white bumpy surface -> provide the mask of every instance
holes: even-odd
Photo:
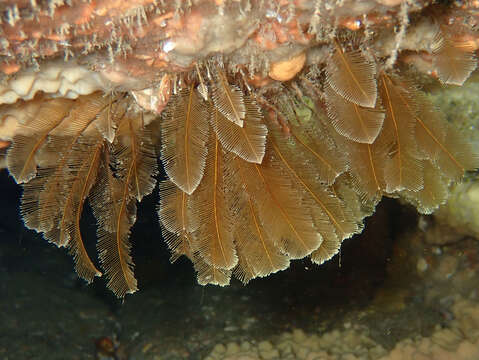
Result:
[[[65,63],[64,61],[55,62],[44,63],[37,71],[30,69],[20,73],[0,85],[0,104],[11,104],[20,99],[25,100],[29,100],[33,98],[37,92],[41,91],[53,97],[63,97],[73,99],[81,95],[87,95],[99,90],[104,90],[111,89],[111,83],[99,73],[89,70],[87,66],[80,65],[73,61]]]

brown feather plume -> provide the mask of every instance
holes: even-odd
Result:
[[[15,179],[17,183],[25,183],[36,176],[37,166],[37,157],[41,148],[42,148],[51,132],[63,121],[70,110],[71,105],[74,101],[66,99],[57,99],[50,101],[42,101],[42,99],[34,100],[40,102],[36,112],[27,115],[25,120],[26,124],[20,127],[19,131],[13,139],[13,144],[10,148],[7,155],[7,165],[10,172]]]
[[[390,160],[386,163],[385,170],[386,191],[390,193],[400,190],[407,189],[414,191],[420,190],[423,186],[422,171],[422,164],[417,158],[417,147],[414,136],[415,136],[416,122],[415,112],[417,108],[413,94],[409,91],[408,87],[397,78],[381,73],[379,80],[379,85],[382,102],[386,110],[386,116],[384,122],[384,128],[377,141],[383,144],[389,144],[389,154]]]
[[[105,154],[100,174],[101,177],[97,185],[95,194],[91,196],[90,201],[94,214],[98,221],[98,241],[97,245],[100,261],[109,280],[107,285],[120,297],[137,290],[137,282],[133,273],[133,263],[130,253],[130,246],[129,239],[130,229],[136,219],[136,201],[141,199],[152,191],[156,182],[153,176],[157,174],[156,157],[150,135],[144,126],[142,115],[129,111],[121,120],[110,152]]]
[[[39,117],[28,121],[24,133],[27,138],[32,138],[31,146],[22,150],[27,155],[20,167],[32,169],[20,173],[38,174],[26,184],[22,200],[22,213],[28,226],[44,233],[44,237],[59,246],[67,246],[74,259],[77,273],[90,283],[95,276],[101,275],[86,250],[79,225],[85,203],[88,198],[98,222],[98,246],[100,262],[109,280],[109,285],[119,298],[136,290],[136,281],[133,274],[133,263],[130,255],[129,232],[136,218],[136,202],[152,191],[156,183],[157,165],[155,148],[149,132],[145,127],[142,113],[137,113],[132,109],[130,99],[124,95],[110,96],[94,93],[74,100],[56,99],[43,100]],[[48,123],[43,112],[51,108],[49,128],[41,123]],[[21,139],[13,140],[20,147],[25,147]],[[17,150],[13,150],[11,155],[22,158]],[[16,164],[11,164],[13,169],[17,169]],[[40,131],[30,133],[31,129]]]
[[[290,139],[288,141],[271,126],[269,131],[272,135],[270,139],[271,147],[280,162],[291,178],[294,187],[299,189],[306,206],[309,206],[315,227],[320,234],[323,240],[327,239],[328,243],[335,242],[338,246],[344,238],[348,237],[357,231],[357,226],[350,215],[348,217],[348,210],[339,198],[333,196],[324,185],[319,184],[316,180],[317,178],[317,171],[315,167],[310,164],[303,161],[293,149],[300,147]]]
[[[415,96],[418,102],[418,110],[415,118],[417,122],[415,133],[420,153],[426,158],[431,160],[442,172],[445,177],[454,181],[458,181],[464,174],[466,170],[472,170],[479,167],[479,158],[477,152],[472,148],[472,144],[451,125],[443,118],[426,96],[416,90]]]
[[[241,127],[227,119],[222,113],[216,111],[216,121],[211,123],[212,127],[216,133],[223,147],[227,151],[231,151],[247,161],[257,163],[261,163],[265,152],[267,129],[260,110],[253,97],[249,96],[244,98],[245,110],[244,125]]]
[[[388,159],[386,149],[377,144],[363,144],[347,142],[345,148],[349,161],[351,174],[354,180],[353,185],[363,199],[379,197],[386,191],[385,173],[385,167]]]
[[[371,108],[363,107],[352,102],[346,100],[342,97],[338,95],[328,86],[325,90],[328,109],[328,115],[336,131],[343,136],[355,142],[371,144],[374,142],[382,128],[385,114],[378,101],[375,108]]]
[[[231,270],[238,262],[233,239],[234,218],[232,211],[234,208],[234,198],[239,195],[225,186],[225,169],[226,165],[224,157],[224,153],[218,138],[213,131],[210,138],[204,178],[198,188],[192,195],[193,210],[198,212],[196,215],[202,222],[199,228],[193,235],[197,249],[201,256],[207,264],[219,269]],[[217,122],[220,115],[216,109],[212,109],[213,122]]]
[[[374,108],[376,103],[377,91],[376,81],[375,77],[376,73],[376,67],[374,62],[367,59],[361,50],[343,51],[339,43],[335,40],[335,50],[332,57],[328,62],[326,68],[326,81],[336,93],[345,99],[358,105],[369,108]]]
[[[288,257],[279,250],[261,218],[259,200],[253,196],[257,185],[253,180],[255,176],[255,167],[246,164],[244,160],[231,154],[228,159],[233,168],[231,172],[235,175],[231,177],[231,181],[235,182],[239,185],[240,197],[238,204],[238,213],[236,216],[235,240],[239,259],[237,267],[234,272],[235,276],[245,283],[256,277],[263,277],[288,267],[289,263]]]
[[[57,154],[57,159],[50,164],[43,164],[42,168],[38,169],[38,176],[25,185],[22,200],[21,212],[26,225],[30,228],[42,232],[49,232],[54,225],[54,221],[58,216],[60,198],[64,192],[69,190],[74,179],[71,172],[67,171],[66,167],[74,154],[73,150],[77,143],[96,130],[89,125],[93,123],[110,107],[111,102],[117,103],[119,99],[107,98],[96,93],[88,96],[81,97],[70,103],[71,108],[63,121],[63,125],[68,124],[68,126],[59,126],[48,135],[48,143],[43,147],[48,155]],[[56,236],[51,234],[48,238],[59,246],[66,245]],[[55,102],[56,99],[50,101]]]
[[[172,261],[175,261],[180,255],[185,255],[192,260],[192,255],[194,248],[193,244],[192,233],[198,229],[200,224],[200,219],[196,216],[197,212],[193,211],[191,201],[191,196],[187,194],[177,187],[174,183],[169,180],[162,181],[159,186],[160,192],[160,202],[158,210],[159,219],[164,229],[163,233],[167,244],[172,254]]]
[[[443,176],[440,170],[433,166],[431,162],[425,160],[424,169],[424,185],[422,189],[418,191],[403,191],[402,193],[407,201],[415,205],[418,211],[423,214],[430,214],[446,201],[449,195],[449,180]]]
[[[254,166],[249,171],[253,175],[247,179],[251,196],[256,200],[263,225],[281,252],[293,259],[306,256],[319,246],[322,240],[313,225],[310,211],[301,201],[301,191],[288,175],[281,162],[274,153],[272,149],[268,149],[261,165],[253,164],[244,166]]]
[[[291,133],[294,143],[298,145],[294,151],[297,155],[296,156],[306,163],[310,163],[316,170],[320,181],[324,184],[329,185],[333,184],[336,178],[347,169],[347,160],[343,153],[339,152],[333,139],[328,133],[322,123],[325,120],[320,118],[323,114],[317,111],[310,110],[304,114],[300,114],[298,106],[291,106],[287,100],[281,102],[281,110],[287,119],[291,129]]]
[[[161,132],[161,155],[165,170],[171,180],[184,191],[191,195],[198,186],[203,176],[207,152],[208,130],[209,132],[208,117],[208,111],[206,107],[195,91],[193,85],[190,88],[183,90],[177,95],[173,95],[163,113]]]
[[[244,121],[247,111],[244,100],[243,93],[238,86],[229,84],[225,72],[218,66],[216,74],[216,80],[212,87],[212,97],[213,103],[217,110],[230,121],[240,127],[243,127]]]
[[[445,84],[459,85],[460,87],[467,80],[472,72],[476,69],[478,60],[475,55],[475,50],[470,40],[462,40],[446,37],[439,31],[432,46],[434,58],[434,64],[440,81]]]
[[[96,132],[96,136],[85,137],[73,147],[68,155],[63,177],[57,176],[57,180],[63,182],[57,184],[58,188],[45,187],[44,191],[60,191],[54,198],[56,205],[56,212],[52,213],[54,221],[54,226],[44,233],[45,238],[59,246],[68,246],[74,258],[77,273],[88,282],[92,281],[94,276],[101,276],[100,272],[94,265],[85,248],[80,228],[80,222],[85,202],[98,178],[98,174],[105,143],[100,133]],[[41,200],[51,194],[47,193],[40,198]]]

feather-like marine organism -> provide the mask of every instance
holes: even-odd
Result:
[[[73,256],[78,274],[90,283],[95,276],[102,275],[87,252],[81,232],[80,221],[87,198],[98,221],[98,248],[101,265],[109,280],[108,284],[119,297],[136,290],[136,282],[132,269],[133,265],[129,250],[129,231],[136,219],[136,203],[152,191],[156,183],[157,165],[156,152],[149,130],[145,127],[143,114],[135,111],[129,97],[124,95],[114,96],[104,96],[99,92],[73,100],[43,99],[42,108],[63,109],[51,112],[53,125],[41,132],[41,138],[35,133],[29,134],[35,147],[29,150],[34,161],[36,177],[26,184],[22,202],[22,213],[28,226],[44,233],[44,237],[59,246],[66,246]]]
[[[444,177],[440,170],[435,167],[430,161],[425,161],[424,168],[424,185],[422,189],[418,191],[403,191],[402,194],[409,202],[416,206],[418,211],[423,214],[430,214],[436,210],[441,205],[445,203],[449,195],[449,189],[448,189],[450,181]]]
[[[161,131],[161,157],[166,172],[171,180],[179,187],[188,194],[192,194],[198,186],[203,176],[207,152],[207,145],[209,128],[208,119],[208,111],[205,105],[192,86],[187,89],[183,90],[178,94],[172,96],[166,108],[163,113]]]
[[[108,285],[113,292],[119,297],[123,297],[126,293],[134,293],[137,289],[137,283],[133,273],[133,265],[130,253],[129,234],[130,229],[135,220],[136,212],[136,203],[125,191],[126,183],[120,178],[116,178],[111,168],[112,159],[109,152],[105,152],[99,174],[99,180],[90,199],[94,215],[97,219],[98,227],[97,233],[98,237],[97,247],[101,264],[109,278]]]
[[[95,127],[90,125],[97,121],[99,117],[106,116],[105,112],[109,111],[112,103],[125,107],[122,97],[110,98],[97,93],[81,97],[70,103],[70,110],[60,125],[49,134],[48,143],[44,146],[48,154],[55,154],[59,157],[49,164],[43,164],[42,168],[38,169],[38,177],[25,184],[23,196],[21,211],[26,225],[30,228],[45,233],[46,237],[59,246],[64,246],[66,238],[55,233],[58,227],[54,220],[58,218],[58,214],[61,210],[62,197],[69,191],[75,178],[68,169],[68,163],[75,154],[73,150],[78,142],[96,132]],[[56,99],[52,99],[48,102],[56,102]],[[56,230],[50,232],[55,225]]]
[[[216,267],[209,264],[196,252],[193,256],[192,260],[195,269],[197,273],[197,279],[199,284],[202,285],[212,284],[214,285],[225,286],[229,284],[232,272],[232,270],[228,270]]]
[[[270,140],[272,151],[278,159],[285,171],[289,176],[295,188],[300,189],[300,194],[305,202],[303,206],[309,206],[314,224],[322,239],[328,243],[335,242],[338,247],[341,241],[357,231],[357,225],[345,205],[339,198],[333,196],[326,186],[322,185],[316,181],[318,172],[313,164],[305,163],[297,154],[294,150],[298,145],[294,143],[292,139],[288,140],[281,136],[277,130],[270,128],[271,137]],[[320,247],[324,245],[321,243]]]
[[[386,188],[384,177],[384,168],[386,165],[390,144],[379,142],[377,138],[373,144],[354,142],[344,137],[337,132],[329,120],[326,116],[319,116],[320,119],[323,123],[326,132],[328,132],[334,140],[338,149],[341,149],[341,154],[345,159],[346,164],[351,180],[350,184],[365,202],[368,198],[376,199],[381,197],[382,193]]]
[[[86,250],[81,233],[80,222],[85,202],[97,180],[102,153],[104,153],[105,143],[100,133],[99,136],[86,140],[81,144],[78,144],[78,151],[82,153],[80,157],[70,157],[68,166],[75,172],[74,179],[68,192],[62,207],[61,219],[58,223],[59,239],[59,243],[66,243],[73,256],[76,270],[80,277],[84,278],[87,282],[91,282],[95,276],[101,276],[100,271],[95,267]],[[51,233],[46,233],[44,236],[51,239]],[[54,231],[55,236],[58,233]]]
[[[408,86],[403,83],[400,79],[381,73],[379,80],[379,85],[382,102],[386,112],[383,129],[377,140],[378,142],[389,145],[389,159],[386,164],[384,171],[384,176],[386,183],[386,191],[390,193],[401,190],[406,189],[413,191],[417,191],[421,189],[423,185],[422,172],[422,164],[418,158],[417,145],[415,140],[416,120],[415,114],[417,107],[415,100]]]
[[[191,259],[194,248],[193,244],[192,233],[198,229],[200,224],[200,219],[196,216],[198,213],[191,208],[191,196],[187,194],[169,180],[162,181],[159,186],[160,192],[160,203],[158,209],[158,214],[160,222],[164,229],[163,233],[167,244],[172,254],[172,262],[176,260],[180,255],[185,255]]]
[[[145,128],[142,115],[131,110],[121,119],[111,151],[105,153],[95,194],[91,196],[90,201],[94,214],[98,222],[98,244],[99,258],[108,280],[108,286],[120,297],[137,290],[137,283],[133,273],[133,263],[130,253],[130,247],[129,238],[130,230],[136,219],[136,203],[152,191],[156,183],[155,176],[157,172],[156,156],[150,133]]]
[[[299,105],[292,108],[283,103],[282,110],[286,117],[291,128],[291,135],[294,139],[294,142],[298,145],[294,152],[298,154],[297,156],[302,158],[305,163],[309,163],[315,167],[320,181],[326,185],[331,185],[340,174],[346,171],[347,167],[347,161],[344,153],[339,152],[334,141],[328,134],[319,117],[323,115],[316,111],[314,112],[310,109],[304,109],[300,110]],[[285,105],[290,109],[285,109]]]
[[[214,106],[230,121],[242,128],[246,114],[246,107],[243,93],[238,86],[229,84],[227,77],[223,70],[217,67],[216,80],[212,87],[212,98]]]
[[[363,199],[379,197],[386,191],[385,172],[385,168],[387,161],[387,149],[377,144],[362,144],[349,141],[345,143],[345,151],[348,155],[350,170],[353,179],[352,184]]]
[[[263,119],[260,109],[252,96],[245,96],[244,102],[246,111],[243,126],[241,127],[227,119],[222,113],[215,109],[213,110],[216,121],[211,122],[212,127],[216,133],[223,147],[227,151],[231,151],[247,161],[260,164],[264,156],[266,144],[266,136],[268,131]]]
[[[378,101],[375,108],[364,107],[347,100],[340,96],[329,87],[326,87],[326,99],[328,111],[328,115],[336,131],[343,136],[355,142],[371,144],[374,142],[381,130],[383,125],[385,114]]]
[[[233,211],[235,207],[234,200],[239,194],[228,188],[225,183],[227,176],[224,152],[218,138],[213,131],[210,138],[204,178],[199,186],[192,195],[192,208],[198,212],[196,216],[201,219],[201,224],[199,228],[193,235],[196,246],[195,248],[207,264],[219,269],[229,270],[235,267],[238,261],[233,238],[233,232],[235,221]],[[216,122],[219,115],[218,110],[213,110],[213,122]]]
[[[437,72],[439,79],[442,83],[462,86],[469,77],[472,72],[476,69],[478,60],[475,55],[475,50],[470,40],[465,40],[453,39],[446,37],[439,31],[432,46],[434,58],[433,57],[434,66]]]
[[[124,105],[123,107],[121,102],[113,101],[110,100],[108,103],[108,108],[98,114],[95,125],[100,132],[103,136],[109,143],[113,143],[115,137],[116,129],[117,125],[116,120],[122,117],[126,111]],[[110,99],[114,96],[111,94]],[[120,113],[123,111],[123,114]]]
[[[376,77],[376,66],[374,62],[369,60],[360,50],[344,51],[339,43],[335,40],[335,50],[332,57],[328,62],[326,68],[326,80],[329,85],[335,92],[347,100],[361,106],[371,108],[375,107],[377,95]]]
[[[190,233],[198,229],[199,223],[197,218],[195,222],[190,215],[191,211],[190,197],[169,180],[166,180],[161,182],[159,186],[160,194],[160,203],[158,209],[158,213],[161,224],[165,227],[166,230],[177,235],[186,232]]]
[[[418,102],[418,110],[416,116],[417,125],[416,128],[416,137],[420,153],[426,158],[431,160],[442,172],[444,177],[457,182],[464,174],[466,170],[472,170],[479,167],[479,159],[478,154],[474,150],[471,143],[443,118],[426,96],[416,91],[415,96]]]
[[[47,101],[43,102],[42,99],[38,99],[39,106],[30,106],[27,108],[34,111],[26,116],[25,120],[26,124],[20,128],[18,133],[13,138],[12,145],[8,151],[7,158],[7,165],[10,173],[15,179],[17,183],[25,183],[36,176],[37,166],[37,155],[47,140],[49,134],[63,121],[70,110],[72,100],[66,99],[55,99],[55,101]]]
[[[231,180],[237,182],[241,191],[238,207],[238,211],[235,232],[235,241],[239,260],[238,265],[234,271],[234,275],[245,283],[256,277],[263,277],[275,272],[285,269],[289,266],[289,259],[285,254],[281,252],[262,220],[260,212],[261,204],[257,203],[262,200],[254,197],[257,184],[254,180],[256,175],[256,170],[254,166],[246,165],[244,160],[234,155],[229,155],[228,158],[233,167],[232,171],[236,176]]]
[[[43,224],[39,229],[43,229],[45,238],[59,246],[67,246],[73,256],[77,273],[88,282],[92,281],[95,276],[100,276],[101,272],[96,267],[86,251],[80,228],[80,221],[85,203],[97,181],[102,155],[105,150],[105,140],[95,128],[89,135],[80,137],[59,162],[61,176],[56,170],[52,177],[56,182],[54,187],[50,182],[51,178],[45,177],[46,183],[39,193],[37,213],[43,206],[49,207],[51,219],[46,219],[54,223],[50,229]],[[25,213],[28,206],[25,202],[22,206]],[[32,196],[27,194],[22,200],[25,201]],[[45,221],[40,217],[41,222]],[[35,189],[26,189],[30,191]]]
[[[264,227],[281,252],[288,255],[292,259],[301,258],[308,255],[320,245],[322,240],[321,236],[314,228],[310,211],[301,200],[301,191],[291,180],[280,161],[268,145],[262,165],[245,163],[245,167],[253,167],[247,171],[253,175],[247,179],[249,192],[258,205],[258,211]]]

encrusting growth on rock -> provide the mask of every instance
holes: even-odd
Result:
[[[86,42],[93,40],[87,26],[72,25],[77,36],[64,35],[71,43],[72,59],[66,74],[53,78],[26,71],[4,81],[5,102],[17,102],[0,106],[0,137],[11,142],[7,155],[7,167],[16,181],[24,186],[21,209],[26,226],[43,233],[49,241],[68,248],[74,258],[76,270],[88,282],[104,272],[115,295],[122,297],[137,290],[129,235],[136,218],[136,205],[156,187],[159,157],[169,179],[159,181],[160,199],[158,214],[164,237],[174,260],[183,255],[192,260],[200,284],[227,285],[232,275],[245,282],[288,268],[290,260],[308,257],[320,265],[339,252],[342,241],[363,230],[363,218],[372,212],[382,196],[402,197],[427,214],[445,201],[448,186],[479,166],[479,153],[441,114],[412,80],[413,70],[389,65],[403,61],[428,67],[428,72],[444,84],[462,85],[476,67],[477,36],[471,24],[477,17],[450,25],[450,18],[460,18],[468,10],[442,5],[380,4],[376,14],[359,14],[354,4],[349,8],[331,3],[337,14],[321,2],[294,1],[295,13],[281,1],[224,2],[218,7],[214,2],[204,0],[177,10],[168,5],[147,5],[138,12],[134,25],[114,12],[116,51],[107,41],[95,51],[84,48],[84,59],[78,53],[81,34]],[[21,18],[2,25],[6,41],[17,46],[10,49],[2,68],[5,75],[15,71],[7,62],[24,64],[24,43],[14,40],[17,29],[29,37],[31,21]],[[98,222],[98,261],[88,253],[80,230],[80,219],[87,199]],[[78,81],[71,74],[83,66],[81,60],[93,65],[84,74],[97,70],[90,95],[74,89]],[[100,38],[106,37],[101,21],[106,13],[98,11],[85,15]],[[388,24],[392,13],[400,13],[401,37]],[[148,53],[151,40],[160,44],[156,54]],[[44,24],[42,9],[36,11],[37,22]],[[435,23],[425,23],[423,19],[433,13]],[[74,17],[68,5],[63,15]],[[52,45],[40,31],[40,41]],[[93,6],[86,3],[81,6],[86,11]],[[440,17],[434,6],[444,9]],[[425,25],[429,33],[416,30]],[[130,53],[125,44],[136,49]]]

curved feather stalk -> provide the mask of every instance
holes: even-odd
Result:
[[[246,249],[242,248],[237,248],[238,260],[238,265],[234,269],[232,273],[236,278],[246,285],[250,281],[258,276],[257,272],[255,270],[249,260],[251,254],[248,254]]]
[[[197,272],[197,280],[200,285],[204,285],[211,284],[215,285],[224,286],[229,285],[232,272],[232,270],[229,270],[218,268],[207,263],[198,253],[194,253],[192,260],[194,267]]]
[[[387,156],[387,149],[381,144],[364,144],[349,142],[345,143],[345,150],[348,155],[350,170],[353,180],[352,185],[360,195],[363,200],[371,198],[381,197],[382,193],[386,191],[385,168],[388,161]]]
[[[434,58],[433,63],[440,81],[445,84],[449,84],[462,86],[469,77],[472,72],[477,68],[477,63],[478,61],[475,55],[475,51],[470,40],[465,40],[453,39],[445,37],[439,32],[432,46]]]
[[[241,195],[237,207],[239,210],[236,216],[235,241],[239,259],[238,264],[233,273],[238,278],[245,283],[256,277],[263,277],[275,272],[285,269],[289,266],[289,258],[284,254],[282,254],[262,222],[260,214],[260,207],[257,202],[262,200],[253,198],[254,188],[251,188],[251,183],[255,177],[254,168],[245,164],[244,160],[234,155],[228,157],[227,161],[233,168],[232,172],[236,175],[231,177],[231,181],[238,184]]]
[[[322,114],[306,109],[300,105],[294,107],[294,109],[288,104],[283,103],[281,107],[282,113],[286,116],[291,130],[291,134],[297,146],[294,152],[306,163],[311,163],[316,169],[320,181],[326,185],[331,185],[340,174],[346,171],[347,167],[347,161],[343,152],[339,152],[337,147],[333,139],[327,135],[328,131],[323,126],[320,118]]]
[[[376,68],[375,63],[364,56],[361,50],[357,50],[344,52],[339,43],[335,40],[335,50],[333,55],[326,67],[326,81],[336,93],[345,99],[358,105],[369,108],[374,108],[376,103],[377,93],[376,78]]]
[[[472,144],[451,125],[446,121],[427,98],[417,90],[414,96],[418,99],[419,109],[415,117],[417,122],[416,131],[416,137],[419,149],[426,159],[430,159],[436,166],[440,168],[446,178],[455,181],[460,180],[466,170],[473,170],[479,167],[479,152],[473,148]]]
[[[348,237],[357,231],[357,225],[352,219],[352,217],[345,205],[342,201],[329,192],[326,186],[320,184],[316,181],[318,172],[314,164],[307,163],[299,157],[295,150],[299,146],[290,139],[288,140],[279,134],[277,130],[270,127],[270,131],[271,135],[270,140],[271,147],[278,159],[278,160],[289,174],[294,183],[294,187],[300,189],[303,197],[310,206],[313,219],[315,225],[322,237],[330,242],[335,242],[339,245],[343,239]]]
[[[415,140],[416,120],[415,114],[417,107],[415,100],[408,88],[398,79],[382,73],[379,79],[379,85],[382,102],[386,110],[386,116],[384,121],[383,130],[379,136],[377,141],[383,144],[389,144],[389,155],[390,159],[386,162],[385,171],[386,191],[390,193],[400,190],[407,189],[413,191],[418,191],[423,187],[422,163],[418,158],[417,144]]]
[[[70,111],[61,125],[51,132],[45,145],[48,154],[58,153],[58,160],[53,164],[39,169],[36,178],[25,184],[22,199],[21,211],[25,224],[30,228],[42,232],[50,231],[54,225],[54,220],[60,210],[59,203],[66,189],[70,189],[73,178],[66,168],[74,147],[86,133],[91,133],[93,129],[87,130],[91,124],[97,121],[99,115],[108,110],[112,101],[115,102],[119,99],[104,98],[99,92],[94,94],[80,97],[75,100]],[[53,242],[60,246],[67,245],[52,238]],[[60,134],[54,135],[62,127]]]
[[[63,184],[62,189],[62,195],[59,200],[58,206],[58,210],[54,215],[56,225],[50,230],[44,233],[45,238],[61,246],[67,246],[74,257],[75,267],[78,274],[87,281],[91,282],[95,276],[100,276],[101,272],[97,269],[89,257],[84,245],[80,228],[80,221],[86,199],[90,194],[95,183],[97,182],[102,156],[105,150],[104,140],[98,132],[96,137],[92,136],[82,138],[82,141],[74,146],[68,157],[67,167],[72,173],[66,176],[68,180],[68,184]]]
[[[212,87],[212,98],[214,106],[230,121],[240,127],[243,127],[245,115],[247,111],[243,96],[243,93],[238,86],[229,84],[227,77],[223,70],[217,67],[216,80]]]
[[[261,165],[249,163],[244,163],[245,171],[253,175],[245,178],[248,183],[249,194],[257,204],[261,222],[276,246],[282,253],[292,258],[301,258],[308,255],[320,245],[322,240],[321,236],[316,230],[313,225],[311,214],[308,208],[304,206],[301,195],[301,190],[297,188],[285,172],[281,163],[275,156],[268,146],[265,157]]]
[[[196,216],[197,212],[192,209],[191,200],[190,196],[177,187],[169,180],[165,180],[159,184],[160,202],[158,209],[158,215],[163,228],[164,228],[163,235],[168,246],[172,254],[172,262],[176,260],[180,255],[185,255],[191,259],[194,248],[193,244],[192,233],[198,229],[200,225],[200,219]]]
[[[198,230],[193,234],[194,242],[198,245],[197,249],[202,258],[207,264],[219,269],[229,270],[236,266],[238,260],[233,239],[233,232],[235,221],[232,211],[235,207],[235,199],[239,194],[232,191],[225,186],[225,179],[228,175],[225,172],[225,161],[223,152],[219,140],[213,131],[209,142],[208,157],[206,162],[205,173],[202,182],[192,196],[192,207],[197,212],[196,216],[201,219],[202,223]]]
[[[420,213],[425,214],[430,214],[447,201],[449,194],[449,185],[450,181],[444,177],[441,171],[433,166],[433,164],[429,161],[424,161],[424,188],[418,191],[403,191],[402,194],[405,198],[407,200],[415,206]]]
[[[246,108],[243,128],[237,125],[229,120],[215,108],[212,109],[213,114],[211,118],[215,120],[210,122],[213,129],[216,133],[224,149],[232,152],[236,154],[247,161],[260,164],[264,156],[266,143],[267,128],[264,123],[262,113],[252,96],[247,96],[244,101]]]
[[[43,100],[44,99],[32,100],[41,104],[37,107],[28,107],[36,112],[26,115],[25,124],[21,126],[18,133],[13,138],[12,145],[9,149],[7,155],[7,166],[11,175],[14,177],[17,183],[25,183],[36,176],[37,168],[37,155],[47,140],[48,136],[56,127],[60,125],[70,111],[73,101],[68,99],[58,98],[59,99]]]
[[[96,118],[95,125],[98,130],[109,143],[113,143],[115,137],[116,131],[118,124],[118,119],[121,119],[125,114],[127,110],[126,102],[120,100],[124,100],[124,96],[119,97],[112,94],[109,96],[103,96],[102,103],[108,104],[108,106],[103,108],[97,115],[97,120]]]
[[[91,151],[86,161],[83,161],[79,172],[76,176],[76,181],[73,182],[70,192],[73,198],[71,211],[75,221],[67,225],[66,229],[70,234],[70,240],[68,246],[74,258],[75,268],[79,276],[83,278],[88,282],[92,281],[94,276],[102,276],[101,272],[94,266],[88,255],[84,246],[80,228],[80,221],[84,204],[93,186],[97,179],[101,155],[104,150],[104,144],[103,139],[96,142],[93,146],[89,146]],[[63,210],[68,213],[71,209],[67,207]],[[45,236],[48,238],[50,234],[46,233]],[[62,237],[60,234],[60,243]]]
[[[198,186],[203,176],[207,152],[207,144],[209,130],[208,119],[208,112],[206,107],[198,97],[192,85],[189,89],[182,90],[179,94],[172,96],[166,108],[163,112],[161,131],[161,157],[166,172],[171,180],[179,187],[188,194],[192,194]]]
[[[371,108],[363,107],[352,102],[346,100],[331,89],[328,85],[325,90],[328,115],[332,122],[334,129],[341,135],[355,142],[371,144],[375,141],[382,128],[385,116],[384,109],[381,109],[380,102],[376,102],[376,108]]]
[[[110,159],[110,153],[106,153],[103,164],[99,183],[94,196],[90,200],[94,214],[98,221],[98,241],[97,245],[100,261],[109,280],[108,285],[118,297],[122,297],[137,290],[137,283],[133,271],[133,261],[130,254],[130,245],[129,240],[130,230],[136,219],[136,202],[153,190],[155,183],[153,176],[157,173],[155,152],[149,134],[144,127],[142,116],[130,112],[124,117],[119,125],[115,140],[110,151],[113,155]]]
[[[105,152],[100,171],[99,180],[89,200],[98,223],[97,238],[98,236],[97,248],[101,265],[108,277],[108,287],[119,297],[123,297],[128,293],[134,293],[137,289],[137,282],[133,273],[133,262],[130,253],[129,234],[136,217],[136,203],[132,197],[128,196],[128,183],[116,177],[111,168],[112,161],[109,152]]]

